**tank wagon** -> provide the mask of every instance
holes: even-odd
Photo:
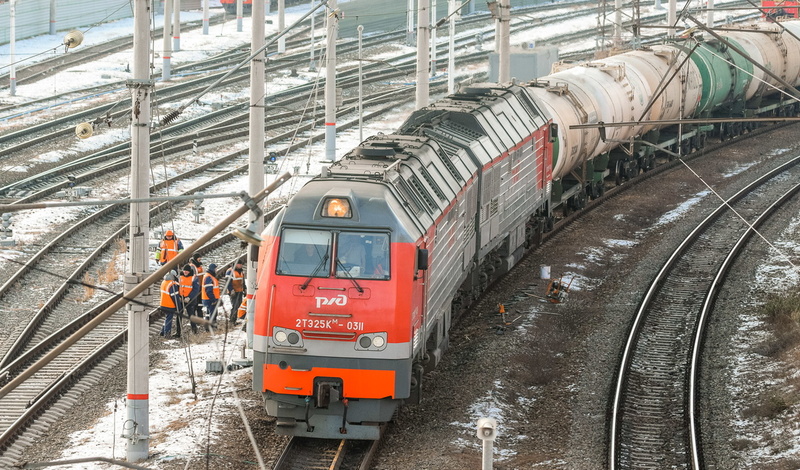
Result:
[[[254,390],[263,393],[267,414],[276,417],[279,434],[333,438],[378,439],[380,424],[390,421],[400,403],[418,403],[423,396],[423,372],[436,366],[447,347],[452,318],[472,303],[489,284],[510,270],[542,233],[552,228],[554,211],[580,209],[589,198],[601,195],[605,186],[652,167],[656,152],[700,148],[709,134],[730,138],[748,125],[683,125],[681,130],[653,122],[679,118],[742,117],[798,112],[796,101],[775,88],[779,82],[754,66],[725,43],[697,36],[562,69],[531,83],[472,85],[412,114],[396,133],[370,137],[300,189],[264,231],[260,254],[254,337]],[[759,62],[792,86],[800,84],[800,43],[776,24],[762,23],[724,34],[728,43]],[[572,129],[577,124],[627,122],[639,123],[622,127]],[[798,34],[798,22],[782,23],[783,27]]]

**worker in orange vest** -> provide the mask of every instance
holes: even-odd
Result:
[[[156,260],[162,266],[177,256],[179,252],[183,250],[183,244],[179,238],[175,236],[173,230],[167,230],[164,235],[164,237],[159,244],[159,248],[156,254]]]
[[[216,264],[211,263],[203,276],[202,287],[202,303],[206,310],[206,319],[215,325],[216,319],[216,309],[220,296],[219,282],[216,276]]]
[[[202,308],[199,307],[201,291],[199,276],[195,275],[191,265],[185,264],[179,277],[180,296],[182,297],[184,308],[184,314],[190,318],[191,329],[193,333],[197,333],[197,326],[191,317],[199,315],[202,316]]]
[[[246,317],[247,309],[247,299],[245,298],[239,306],[237,313],[237,317],[240,321]]]
[[[160,287],[161,294],[160,299],[160,309],[165,315],[165,321],[159,336],[170,337],[172,328],[172,323],[173,317],[177,312],[183,309],[182,300],[178,283],[176,282],[177,278],[174,271],[171,271],[165,275]],[[174,337],[180,337],[180,328],[178,325],[178,332]]]
[[[202,264],[201,257],[200,253],[194,253],[190,259],[189,264],[194,268],[195,274],[202,278],[204,271]]]
[[[233,324],[236,320],[238,311],[243,299],[244,293],[244,275],[242,261],[237,259],[233,268],[228,269],[226,274],[227,280],[225,286],[231,302],[231,309],[229,321]]]

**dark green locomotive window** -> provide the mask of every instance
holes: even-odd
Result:
[[[300,229],[292,229],[286,228],[282,233],[277,266],[277,274],[320,277],[330,277],[330,251],[332,236],[331,231]]]
[[[389,279],[390,246],[388,234],[367,232],[342,232],[338,234],[336,253],[336,276],[340,278],[367,279],[378,279],[385,280]]]

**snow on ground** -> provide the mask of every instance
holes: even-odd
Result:
[[[159,463],[180,451],[182,456],[202,453],[202,449],[188,444],[204,442],[204,438],[193,433],[206,428],[215,405],[208,397],[217,396],[216,405],[233,403],[233,383],[242,375],[251,374],[248,369],[228,371],[221,375],[204,372],[206,361],[211,360],[228,364],[234,358],[252,354],[242,346],[247,342],[243,333],[235,331],[226,336],[218,334],[206,343],[183,348],[174,340],[175,349],[163,349],[163,359],[156,370],[150,371],[150,453],[160,455],[152,464],[158,469]],[[124,52],[75,69],[36,84],[17,86],[17,97],[11,97],[5,89],[0,96],[6,103],[23,103],[60,93],[129,78],[130,52]],[[120,436],[125,418],[124,402],[120,399],[108,405],[108,414],[100,419],[91,429],[75,433],[70,438],[76,445],[61,455],[62,459],[95,456],[125,458],[125,441]],[[242,32],[237,32],[234,20],[210,27],[209,35],[202,35],[202,30],[181,31],[181,51],[172,54],[172,65],[200,60],[236,43],[250,44],[250,23],[245,19]],[[325,144],[320,141],[303,150],[287,155],[279,160],[279,173],[298,170],[299,175],[281,188],[273,197],[286,197],[294,192],[322,167]],[[75,217],[80,207],[28,211],[15,221],[15,236],[22,242],[32,241],[54,223],[67,221]],[[240,204],[237,198],[205,199],[206,215],[198,224],[188,209],[177,212],[175,226],[191,227],[191,232],[199,234],[208,230]],[[129,138],[127,128],[101,131],[90,139],[78,141],[69,149],[46,154],[39,158],[56,161],[66,152],[84,151],[91,147]],[[506,410],[521,405],[499,403],[489,390],[486,399],[474,404],[470,415],[474,417],[488,416],[497,418],[502,430],[504,419],[513,419]],[[105,41],[114,36],[127,35],[132,31],[133,19],[128,19],[93,27],[86,35],[84,45]],[[22,60],[62,44],[62,35],[36,37],[16,43],[17,60]],[[548,38],[585,25],[587,20],[540,28],[511,37],[514,44]],[[366,123],[363,136],[392,132],[414,108],[409,104],[377,122]],[[212,93],[203,98],[203,105],[189,107],[185,113],[187,117],[205,112],[216,104],[244,99],[244,95]],[[338,134],[336,155],[340,157],[359,142],[358,128]],[[208,192],[221,193],[237,192],[248,187],[247,175],[220,185]],[[474,435],[474,422],[452,424],[464,428],[463,446],[471,448],[481,445]],[[572,279],[572,289],[590,288],[598,281],[570,272],[564,274],[564,280]],[[708,193],[704,192],[670,213],[658,223],[667,223],[681,215]],[[300,83],[297,79],[268,83],[268,90],[273,92]],[[486,66],[472,66],[457,71],[459,80],[486,70]],[[34,121],[47,117],[47,111],[36,110],[14,118]],[[304,6],[287,9],[287,25],[291,23],[306,11]],[[596,248],[586,252],[588,262],[595,262],[604,255],[607,248]],[[192,394],[189,379],[189,354],[197,382],[197,398]],[[0,68],[8,67],[8,44],[0,47]],[[160,57],[163,41],[154,41],[156,70],[161,67]],[[0,249],[0,261],[19,256],[20,251]],[[95,195],[119,194],[120,187],[96,189]],[[635,242],[606,240],[607,247],[626,246]],[[183,19],[202,19],[201,12],[183,12]],[[319,74],[302,72],[300,80],[313,81]],[[111,468],[104,464],[81,464],[79,468]],[[266,26],[268,34],[276,29],[275,22]],[[487,53],[494,46],[491,42],[483,45]],[[525,322],[529,322],[539,312],[532,311]],[[156,16],[155,24],[163,25],[163,17]],[[21,171],[17,168],[0,168],[0,171]],[[68,101],[47,106],[69,106]],[[502,383],[497,382],[491,388],[502,389]],[[373,60],[384,60],[387,56],[377,55]],[[439,41],[448,41],[445,34],[439,36]],[[498,453],[501,459],[514,455]],[[121,179],[118,183],[126,186],[127,180]],[[0,122],[10,117],[0,115]],[[509,439],[525,439],[520,435]]]
[[[201,464],[210,423],[210,434],[212,441],[219,430],[213,427],[213,415],[220,412],[221,408],[230,408],[236,402],[234,391],[241,387],[242,377],[251,373],[250,369],[236,369],[219,374],[206,371],[206,361],[220,362],[225,366],[244,354],[247,359],[252,359],[252,350],[242,349],[246,343],[246,333],[236,329],[226,335],[218,333],[205,343],[185,345],[177,340],[167,340],[173,348],[161,350],[162,359],[149,375],[149,411],[150,455],[154,456],[145,463],[150,468],[160,468],[159,463],[178,457],[191,461],[192,456],[196,456],[195,465]],[[91,428],[73,433],[70,438],[74,446],[56,458],[62,460],[96,457],[126,459],[126,440],[121,437],[126,417],[124,395],[107,404],[107,414],[99,419]],[[108,464],[93,464],[83,463],[59,468],[92,469],[118,468]],[[189,363],[194,373],[196,391],[193,394]]]

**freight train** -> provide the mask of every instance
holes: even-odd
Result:
[[[268,415],[275,417],[279,434],[328,438],[378,439],[380,424],[390,421],[401,403],[418,403],[423,395],[424,372],[436,367],[446,349],[453,318],[471,304],[489,284],[510,270],[542,233],[553,228],[554,212],[581,209],[589,199],[600,196],[605,188],[653,167],[657,155],[684,154],[703,145],[708,136],[731,137],[748,130],[747,117],[798,113],[797,99],[779,91],[781,81],[796,88],[800,81],[800,22],[762,23],[735,31],[728,28],[721,40],[701,33],[580,65],[564,66],[548,76],[526,83],[474,84],[412,114],[396,133],[371,136],[301,188],[264,230],[260,251],[254,327],[254,390],[263,394]],[[629,126],[574,129],[574,125],[631,122]],[[727,124],[703,125],[711,117],[735,117]],[[761,70],[735,50],[771,70],[780,80]],[[694,118],[679,127],[658,121]]]

